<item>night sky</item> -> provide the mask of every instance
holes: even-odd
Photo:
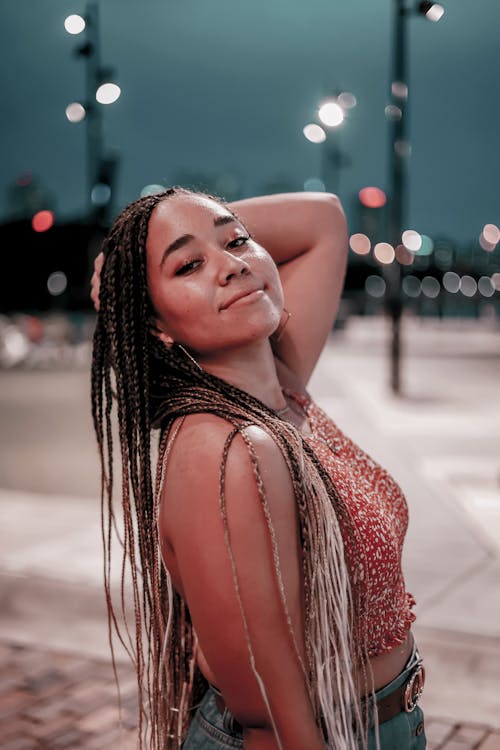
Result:
[[[243,195],[255,194],[276,183],[299,190],[306,179],[319,175],[321,147],[305,141],[301,128],[315,117],[315,107],[327,88],[352,91],[359,103],[333,137],[349,155],[352,165],[342,170],[338,189],[350,215],[353,197],[364,184],[387,188],[387,123],[383,110],[388,101],[391,16],[391,0],[155,0],[104,0],[100,3],[102,64],[114,66],[123,96],[105,111],[106,147],[120,151],[122,160],[116,208],[135,198],[146,183],[169,184],[187,174],[228,175],[239,183]],[[496,0],[442,0],[447,12],[437,25],[419,17],[409,18],[410,126],[412,147],[408,225],[430,235],[446,235],[462,243],[477,238],[485,222],[500,223],[500,82],[500,3]],[[21,173],[31,170],[52,196],[59,221],[83,215],[85,208],[85,125],[68,123],[63,110],[69,102],[84,98],[84,64],[71,53],[83,38],[67,35],[62,23],[68,13],[84,13],[85,4],[74,0],[0,0],[2,22],[0,26],[2,113],[0,132],[2,151],[0,219],[8,219],[6,191]]]

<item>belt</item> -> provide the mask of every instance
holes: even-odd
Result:
[[[386,722],[393,718],[401,712],[410,713],[414,711],[422,694],[425,681],[425,669],[420,663],[417,668],[411,673],[406,681],[400,686],[396,688],[390,693],[377,701],[377,711],[379,724]]]
[[[402,712],[410,713],[415,709],[422,694],[425,681],[425,669],[419,664],[417,668],[411,673],[406,681],[400,686],[396,688],[390,693],[377,701],[378,724],[382,724],[393,718]],[[214,692],[215,702],[218,709],[223,716],[229,714],[229,712],[222,696]],[[243,728],[231,714],[231,727],[232,731],[243,733]]]

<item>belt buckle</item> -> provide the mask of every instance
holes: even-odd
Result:
[[[423,692],[425,680],[425,669],[420,665],[411,677],[406,686],[404,694],[404,710],[406,713],[410,713],[414,711]]]

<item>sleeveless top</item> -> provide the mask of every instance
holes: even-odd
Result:
[[[305,438],[346,503],[357,532],[360,547],[356,551],[360,566],[356,584],[361,588],[368,636],[368,655],[372,657],[387,653],[404,641],[415,616],[411,609],[416,603],[412,595],[406,592],[401,561],[403,543],[408,524],[408,508],[402,490],[392,477],[339,429],[320,407],[309,397],[285,388],[284,392],[300,405],[308,419],[311,431]],[[355,558],[348,539],[344,539],[348,567]]]

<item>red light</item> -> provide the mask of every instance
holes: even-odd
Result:
[[[52,211],[47,210],[43,210],[38,212],[33,216],[32,221],[32,227],[34,231],[38,232],[42,232],[46,231],[52,227],[54,223],[54,215]]]
[[[361,204],[369,208],[379,208],[385,205],[387,200],[386,195],[382,189],[375,187],[365,187],[360,190],[358,196]]]

